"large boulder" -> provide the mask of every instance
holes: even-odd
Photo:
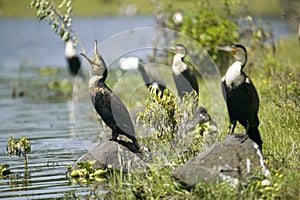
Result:
[[[133,170],[137,172],[147,169],[143,160],[143,155],[137,151],[132,143],[119,140],[118,142],[112,141],[105,141],[97,146],[92,150],[84,155],[75,162],[73,166],[74,170],[78,168],[78,162],[85,162],[95,160],[95,162],[93,165],[93,169],[106,169],[109,165],[113,169],[118,171],[127,172],[130,170]]]
[[[239,180],[243,179],[254,173],[261,173],[265,175],[270,174],[264,162],[262,154],[257,144],[251,140],[247,139],[241,144],[241,138],[245,135],[228,135],[224,141],[215,144],[198,155],[198,156],[191,159],[185,164],[174,171],[172,175],[188,188],[192,188],[197,184],[203,181],[209,183],[215,181],[221,181],[226,180],[233,184],[237,184]]]

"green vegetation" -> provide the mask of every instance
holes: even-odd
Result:
[[[148,148],[153,149],[152,154],[156,155],[154,161],[160,163],[166,162],[171,166],[181,164],[185,162],[193,156],[197,155],[202,150],[205,137],[204,132],[208,131],[209,125],[208,123],[199,125],[197,122],[193,122],[198,104],[198,98],[196,92],[185,95],[183,99],[179,102],[175,95],[165,88],[163,95],[155,88],[150,89],[150,95],[146,101],[146,110],[138,113],[138,120],[145,127],[155,128],[150,137],[143,141]],[[194,124],[193,129],[189,128],[188,124]]]
[[[168,24],[169,28],[175,29],[181,33],[192,38],[202,46],[208,53],[212,57],[213,61],[217,63],[218,66],[228,60],[228,56],[225,54],[217,50],[216,47],[221,44],[231,44],[236,43],[239,37],[239,28],[236,22],[230,20],[225,16],[220,15],[216,8],[212,4],[210,1],[202,0],[196,6],[189,10],[184,13],[184,23],[178,26],[172,19],[169,19]],[[223,4],[228,11],[230,13],[231,8],[228,4]],[[171,11],[172,14],[176,11]]]
[[[1,163],[0,166],[0,178],[2,178],[7,175],[11,173],[9,167],[10,169],[10,166],[6,164],[2,165]]]
[[[58,101],[69,99],[72,94],[73,90],[73,85],[75,78],[71,77],[68,71],[61,68],[56,67],[52,67],[32,68],[29,67],[25,69],[31,72],[31,78],[23,78],[24,74],[23,73],[23,69],[18,71],[19,75],[17,79],[12,81],[12,96],[15,97],[17,92],[19,97],[28,97],[33,99],[46,100],[44,99]],[[76,84],[77,88],[81,88],[86,86],[85,82],[80,82],[80,84]]]
[[[149,15],[153,14],[154,9],[159,1],[164,6],[179,8],[183,10],[188,10],[196,5],[194,0],[180,1],[182,0],[167,0],[153,1],[154,3],[150,0],[143,1],[137,0],[84,0],[86,1],[74,0],[74,16],[83,16],[88,17],[95,16],[116,15],[121,14],[124,9],[129,5],[134,5],[137,9],[137,14]],[[245,1],[235,1],[239,3],[233,9],[236,14],[245,13],[244,5],[246,5],[248,10],[256,16],[262,16],[267,17],[273,16],[278,17],[288,11],[285,10],[292,8],[295,8],[293,2],[285,3],[284,8],[286,8],[284,11],[282,8],[279,0],[270,0],[266,1],[256,0],[247,0]],[[31,0],[14,1],[8,0],[0,0],[0,16],[7,17],[35,17],[35,11],[30,8],[30,4]],[[219,2],[228,2],[226,1],[215,0],[211,1],[220,12],[224,9]],[[62,1],[58,0],[54,0],[58,5]],[[290,7],[287,5],[291,5]]]
[[[98,170],[93,169],[92,167],[95,162],[96,161],[90,161],[86,162],[82,162],[78,163],[78,168],[80,169],[75,169],[71,166],[73,165],[68,165],[68,171],[71,178],[76,182],[83,183],[94,180],[97,181],[102,181],[106,180],[105,175],[106,177],[107,170],[98,169]]]
[[[44,93],[46,92],[48,99],[52,96],[59,97],[68,97],[72,95],[73,87],[73,83],[71,79],[66,79],[62,77],[66,75],[61,73],[63,72],[57,68],[53,67],[46,67],[44,68],[40,68],[38,72],[43,78],[47,80],[47,82],[43,84],[39,83],[39,86],[35,86],[40,90],[45,90],[47,91],[41,91],[42,94],[46,94]]]
[[[31,5],[32,9],[33,7],[37,9],[37,18],[40,20],[46,19],[50,24],[53,31],[61,37],[63,41],[67,41],[70,38],[72,30],[71,28],[72,24],[72,20],[71,15],[73,7],[72,2],[71,0],[64,0],[57,6],[51,1],[47,1],[31,0]],[[61,13],[63,12],[60,10],[65,10],[65,13]]]
[[[19,139],[21,140],[15,139],[15,138],[11,136],[8,140],[8,143],[6,147],[6,152],[10,155],[15,154],[20,157],[22,155],[24,158],[24,164],[25,168],[27,168],[28,162],[28,154],[29,154],[31,150],[31,146],[30,141],[25,137],[23,136]]]

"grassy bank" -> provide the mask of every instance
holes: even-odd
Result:
[[[83,1],[75,0],[74,3],[74,11],[73,9],[74,16],[87,17],[93,16],[116,15],[122,14],[128,5],[132,5],[137,8],[136,14],[147,15],[152,15],[154,8],[158,6],[156,5],[149,0],[144,1],[136,0],[128,0],[124,1],[120,0],[87,0]],[[234,9],[237,14],[244,14],[247,12],[245,8],[247,8],[250,12],[256,16],[272,17],[278,17],[282,14],[282,10],[278,0],[260,1],[262,0],[254,0],[252,1],[243,1]],[[35,17],[35,10],[30,8],[30,0],[15,1],[5,0],[0,0],[0,17]],[[184,1],[178,0],[161,0],[160,3],[164,6],[171,6],[177,9],[181,9],[186,11],[195,6],[195,1],[191,0]],[[211,2],[221,10],[223,9],[219,0],[215,0]],[[56,0],[55,2],[61,2]]]

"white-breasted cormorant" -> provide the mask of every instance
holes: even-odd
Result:
[[[198,95],[199,90],[198,85],[197,78],[194,72],[188,65],[184,60],[187,54],[187,50],[185,46],[181,44],[176,44],[174,48],[169,48],[171,47],[167,48],[175,53],[175,54],[173,58],[172,67],[174,81],[176,86],[179,97],[181,98],[187,93],[191,93],[194,89]]]
[[[81,62],[76,51],[74,47],[74,44],[72,40],[68,40],[65,45],[65,56],[68,63],[69,70],[72,75],[75,76],[78,74],[83,78],[84,78],[84,76],[80,71]]]
[[[166,87],[166,85],[162,78],[157,70],[157,68],[156,64],[148,63],[146,64],[142,59],[135,57],[124,57],[119,60],[119,64],[121,69],[127,71],[127,70],[138,69],[142,77],[145,84],[149,89],[150,85],[153,88],[158,88],[161,92],[162,95]]]
[[[138,142],[135,136],[135,131],[129,114],[127,109],[123,103],[118,96],[114,94],[110,88],[104,83],[107,77],[107,68],[103,58],[98,52],[97,47],[97,41],[95,41],[94,54],[94,59],[89,58],[84,54],[80,54],[85,57],[92,67],[92,75],[89,81],[89,92],[91,100],[97,112],[108,127],[109,126],[112,130],[112,140],[118,141],[117,137],[120,134],[124,135],[130,139],[131,139],[137,150],[140,151],[141,147]]]
[[[199,88],[197,78],[194,70],[189,67],[187,62],[184,60],[187,54],[187,50],[185,46],[181,44],[176,44],[173,48],[168,47],[168,50],[170,50],[175,53],[172,63],[173,78],[177,89],[178,95],[181,100],[186,93],[191,93],[194,89],[197,94],[198,97],[199,93]],[[212,121],[210,116],[204,107],[198,105],[198,100],[197,103],[197,107],[195,115],[195,117],[198,121],[198,124],[203,124],[209,121],[213,122]]]
[[[226,73],[222,80],[222,88],[224,97],[226,101],[230,120],[231,126],[229,134],[233,134],[237,121],[246,128],[246,135],[242,142],[248,137],[258,144],[261,150],[262,148],[262,140],[258,129],[259,123],[258,115],[259,107],[259,99],[258,94],[250,78],[242,71],[247,61],[247,52],[244,46],[238,44],[234,44],[236,45],[219,47],[217,48],[224,51],[229,52],[233,55],[234,59],[234,63],[228,68]]]

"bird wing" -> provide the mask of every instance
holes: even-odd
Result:
[[[199,88],[197,78],[195,73],[193,69],[190,69],[189,71],[191,79],[191,84],[193,88],[197,93],[198,95],[199,91]]]
[[[184,77],[185,81],[187,81],[189,85],[189,88],[190,86],[192,90],[193,88],[197,93],[198,95],[199,90],[197,78],[193,70],[189,68],[187,69],[182,72],[182,76]]]
[[[221,86],[222,92],[224,100],[227,102],[226,93],[226,89],[225,76],[222,77]]]
[[[190,79],[188,79],[190,83],[190,84],[192,87],[197,93],[198,95],[199,93],[199,88],[196,74],[195,70],[197,68],[192,64],[184,59],[183,63],[184,61],[188,66],[188,72],[187,70],[189,78]],[[187,78],[185,74],[183,75]]]
[[[247,92],[251,101],[253,106],[254,106],[255,112],[258,113],[259,107],[259,99],[257,91],[254,85],[250,79],[250,78],[246,76],[245,83],[246,83],[245,86]]]
[[[80,69],[81,63],[78,57],[76,56],[71,57],[67,58],[67,60],[69,65],[69,69],[72,74],[77,75],[77,74],[79,70]]]
[[[123,103],[118,96],[113,93],[111,93],[111,105],[113,117],[118,127],[126,134],[133,136],[135,135],[135,131],[133,126],[131,118],[128,111],[126,107]]]

